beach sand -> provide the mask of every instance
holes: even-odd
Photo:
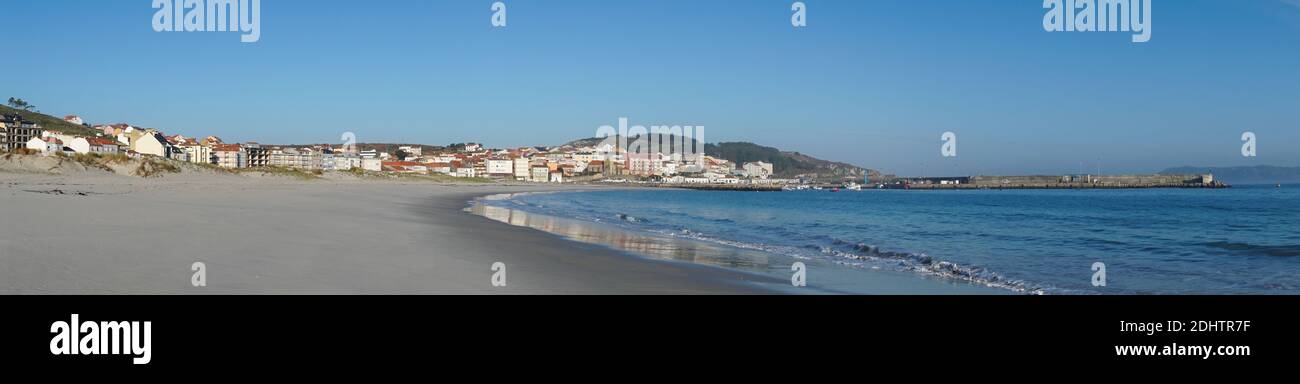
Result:
[[[89,170],[73,170],[61,175],[33,171],[30,163],[26,169],[0,169],[0,294],[763,294],[791,292],[788,281],[761,274],[687,262],[642,257],[602,245],[568,240],[559,235],[506,223],[466,212],[469,201],[482,196],[507,193],[579,190],[601,187],[554,185],[450,184],[416,181],[339,178],[304,180],[287,177],[236,175],[189,170],[159,178],[142,178]],[[920,279],[881,275],[876,293],[998,293]],[[493,263],[506,265],[506,287],[492,286]],[[191,285],[195,261],[206,266],[206,287]]]
[[[649,293],[768,293],[750,282],[761,277],[709,267],[643,259],[607,248],[572,242],[538,231],[511,226],[464,212],[467,202],[477,196],[500,193],[575,189],[567,186],[445,185],[421,181],[318,180],[209,174],[177,174],[155,179],[93,174],[57,175],[0,171],[0,294],[626,294]],[[191,286],[191,265],[202,261],[206,267],[206,287]],[[506,287],[491,285],[493,263],[506,264]]]

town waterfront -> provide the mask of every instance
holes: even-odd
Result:
[[[530,194],[480,201],[501,222],[521,217],[517,212],[563,219],[565,224],[530,225],[575,239],[596,242],[639,254],[789,277],[792,262],[808,263],[808,287],[812,290],[863,293],[879,292],[879,280],[905,274],[915,279],[945,281],[958,288],[964,285],[991,287],[1003,292],[1062,294],[1300,294],[1300,207],[1294,203],[1300,196],[1300,186],[1243,186],[1231,189],[907,191],[874,190],[857,192],[801,191],[769,193],[669,190],[631,190]],[[680,241],[701,242],[717,249],[706,252],[680,252]],[[1106,266],[1106,286],[1093,286],[1094,262]],[[639,235],[591,236],[612,231]]]

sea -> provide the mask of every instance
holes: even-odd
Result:
[[[935,191],[900,190],[751,192],[640,189],[500,195],[480,200],[473,210],[489,218],[546,231],[574,240],[602,244],[642,256],[746,271],[789,281],[796,262],[805,266],[806,288],[831,293],[944,293],[948,291],[909,291],[908,285],[881,292],[883,277],[909,276],[961,289],[979,287],[974,293],[1051,294],[1300,294],[1300,185],[1266,185],[1221,189],[989,190]]]

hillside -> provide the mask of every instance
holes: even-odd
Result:
[[[576,140],[563,144],[558,148],[564,148],[593,147],[597,146],[606,140],[605,138],[594,137],[596,138],[589,138]],[[669,145],[675,145],[678,136],[669,136],[668,141]],[[629,136],[629,145],[641,136]],[[689,145],[694,145],[697,141],[692,140],[686,144]]]
[[[1256,184],[1300,183],[1300,167],[1255,166],[1247,167],[1184,167],[1169,168],[1159,173],[1166,174],[1197,174],[1210,173],[1214,174],[1216,180],[1231,184],[1241,185]]]
[[[19,114],[24,120],[33,121],[40,125],[43,129],[48,130],[59,131],[68,134],[82,136],[95,136],[95,131],[87,127],[66,122],[61,118],[51,116],[35,112],[25,111],[5,106],[0,106],[0,114]]]
[[[779,149],[746,142],[726,142],[728,143],[705,144],[705,153],[710,156],[731,161],[739,166],[747,162],[761,161],[773,164],[774,176],[778,178],[788,178],[805,177],[825,181],[840,181],[845,178],[860,180],[869,174],[874,181],[881,175],[875,171],[845,163],[823,160],[797,152],[783,151]],[[561,147],[572,147],[595,146],[602,142],[603,138],[587,138],[566,143]]]
[[[705,151],[707,155],[728,160],[740,165],[749,162],[759,161],[772,163],[776,178],[787,178],[804,177],[826,181],[836,181],[846,178],[860,180],[869,175],[874,179],[879,176],[878,172],[849,164],[818,159],[798,152],[782,151],[776,148],[763,146],[746,142],[728,142],[715,144],[706,144]]]

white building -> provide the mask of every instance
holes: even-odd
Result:
[[[65,145],[71,150],[76,153],[81,154],[86,154],[91,151],[91,147],[90,143],[87,139],[80,137],[74,137],[70,140],[65,141]]]
[[[161,157],[167,157],[170,152],[167,144],[164,138],[160,137],[156,132],[150,131],[146,131],[130,142],[130,149],[138,153],[145,155],[151,155]]]
[[[62,147],[58,140],[53,138],[43,139],[37,137],[33,137],[25,143],[26,149],[34,151],[40,151],[42,155],[49,155],[53,153],[61,151]]]
[[[467,178],[471,178],[478,177],[475,168],[471,167],[459,167],[455,169],[454,174],[455,177]]]
[[[545,166],[535,166],[530,169],[530,176],[529,181],[534,182],[540,183],[549,181],[549,168]]]
[[[746,176],[754,178],[765,179],[771,176],[773,172],[773,164],[760,161],[758,162],[748,162],[743,165],[743,171]]]
[[[90,152],[94,153],[114,155],[120,153],[120,147],[118,143],[111,139],[99,138],[92,138],[90,141]]]
[[[409,160],[413,158],[422,158],[422,147],[418,146],[401,146],[397,150],[404,152],[408,155],[407,158]]]
[[[361,168],[361,158],[356,156],[337,156],[333,158],[334,164],[333,166],[334,170],[342,171],[346,171],[358,168]]]
[[[510,159],[488,159],[486,162],[486,173],[491,176],[512,177],[514,176],[514,161]]]
[[[521,181],[526,181],[529,176],[530,163],[528,158],[522,157],[518,157],[513,160],[513,164],[514,176],[516,180]]]

